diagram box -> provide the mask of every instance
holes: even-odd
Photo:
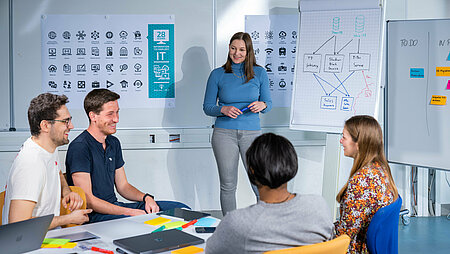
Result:
[[[349,70],[352,71],[369,70],[370,68],[370,54],[354,53],[350,53],[349,56]]]
[[[348,111],[352,110],[353,103],[354,99],[353,97],[343,97],[341,101],[341,105],[340,109],[344,111]]]
[[[344,55],[334,55],[328,54],[330,55],[325,55],[325,63],[324,70],[325,72],[336,73],[341,73],[342,71],[344,59]]]
[[[334,110],[336,109],[337,101],[337,96],[322,96],[321,99],[320,105],[321,109],[329,109]]]
[[[304,72],[319,73],[320,71],[321,62],[322,56],[319,54],[305,54],[304,57],[304,63],[303,70]]]

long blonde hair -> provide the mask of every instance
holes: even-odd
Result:
[[[376,119],[370,116],[364,115],[360,115],[352,117],[345,122],[345,127],[354,142],[358,143],[358,149],[350,174],[349,179],[336,196],[336,201],[341,202],[348,186],[348,181],[359,171],[365,166],[369,165],[371,163],[378,163],[384,169],[387,174],[387,187],[393,193],[394,200],[397,198],[398,192],[393,179],[392,174],[384,153],[384,149],[382,131],[380,126]]]

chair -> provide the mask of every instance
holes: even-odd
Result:
[[[5,191],[4,191],[0,193],[0,225],[2,225],[2,216],[3,208],[5,200]]]
[[[371,221],[368,228],[366,235],[366,240],[367,246],[369,253],[374,254],[383,254],[387,253],[392,254],[398,254],[398,236],[399,214],[402,203],[402,198],[401,200],[400,194],[395,202],[385,207],[381,208],[376,212]]]
[[[85,193],[84,192],[81,187],[75,186],[69,186],[72,192],[78,193],[82,199],[83,201],[83,205],[79,208],[82,209],[86,209],[87,206]],[[61,203],[60,211],[60,215],[65,215],[71,213],[71,212],[68,208],[64,208],[62,204]],[[76,224],[70,224],[62,226],[63,228],[67,227],[80,226]]]
[[[287,254],[285,253],[294,254],[347,254],[348,246],[350,242],[350,237],[344,234],[332,240],[315,244],[303,246],[296,247],[265,252],[265,254]]]

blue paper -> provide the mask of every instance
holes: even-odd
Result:
[[[204,217],[199,219],[198,220],[194,225],[194,226],[203,227],[209,227],[213,225],[216,221],[216,219],[208,217]]]
[[[410,68],[410,78],[424,78],[424,68]]]

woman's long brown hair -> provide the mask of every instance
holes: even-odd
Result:
[[[245,44],[246,48],[246,57],[244,63],[244,71],[246,79],[246,83],[252,79],[254,79],[253,78],[255,74],[254,73],[253,66],[258,66],[256,63],[256,59],[254,53],[252,42],[250,35],[247,33],[242,32],[238,32],[233,35],[230,40],[230,45],[235,40],[243,40]],[[225,70],[226,73],[232,73],[232,69],[231,67],[233,62],[232,61],[230,57],[228,51],[228,55],[226,63],[222,66]]]
[[[358,143],[358,151],[353,164],[348,181],[342,188],[337,195],[336,200],[340,203],[348,187],[348,182],[353,176],[365,166],[369,165],[371,163],[378,163],[384,169],[387,174],[387,181],[386,181],[388,189],[393,193],[394,200],[397,198],[398,192],[393,179],[392,174],[384,153],[384,149],[382,131],[380,126],[376,119],[370,116],[364,115],[359,115],[352,117],[345,122],[345,127],[354,142]]]

